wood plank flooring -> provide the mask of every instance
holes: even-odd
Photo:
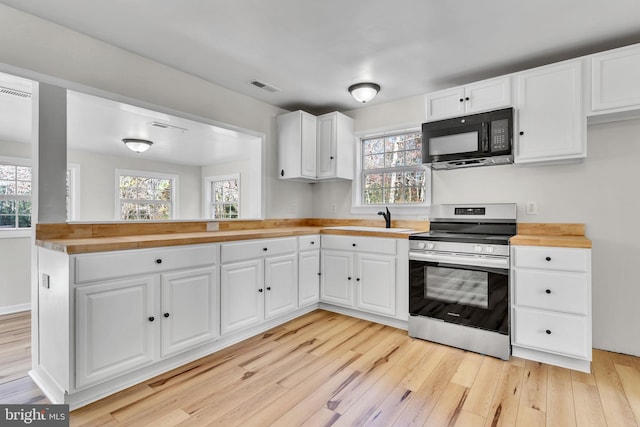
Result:
[[[443,426],[638,426],[640,422],[640,358],[597,350],[593,354],[592,374],[587,374],[512,357],[508,362],[408,337],[405,331],[329,312],[318,310],[209,356],[108,397],[71,413],[71,426],[145,425],[160,426]],[[26,374],[30,364],[29,313],[0,316],[0,403],[47,403],[46,399]]]

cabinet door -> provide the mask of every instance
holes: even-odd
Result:
[[[389,315],[395,315],[396,303],[395,305],[396,287],[396,258],[389,256],[370,254],[358,254],[356,260],[356,288],[356,306],[361,309],[372,312]]]
[[[519,128],[515,157],[515,163],[549,162],[582,158],[586,156],[586,146],[585,142],[586,124],[583,112],[582,89],[582,60],[576,60],[530,70],[517,75]]]
[[[139,278],[122,280],[106,283],[75,287],[76,331],[76,364],[75,387],[79,389],[117,376],[139,368],[154,361],[158,327],[160,323],[157,298],[158,276],[144,276]]]
[[[213,267],[165,274],[161,275],[161,340],[161,356],[164,357],[182,351],[211,340],[219,336],[219,314],[217,269]]]
[[[427,116],[427,121],[432,121],[463,115],[465,111],[464,97],[465,97],[464,87],[462,86],[427,94],[425,97]]]
[[[318,250],[302,252],[299,255],[299,286],[298,290],[299,294],[299,306],[315,303],[319,301],[320,279],[320,251]]]
[[[592,56],[592,111],[597,112],[612,109],[621,109],[640,108],[640,82],[637,78],[640,74],[640,46],[636,45],[598,54]]]
[[[320,300],[326,302],[349,306],[353,306],[352,286],[353,278],[353,253],[323,250],[321,254],[321,291]]]
[[[336,137],[337,113],[330,113],[317,118],[317,178],[324,178],[336,176],[336,163],[335,159],[336,147]]]
[[[277,117],[278,147],[279,178],[284,179],[295,179],[304,178],[313,181],[316,177],[316,117],[303,111],[294,111]]]
[[[310,114],[302,112],[301,123],[302,136],[301,139],[301,175],[311,179],[315,179],[317,170],[316,160],[317,150],[317,142],[316,117]]]
[[[511,81],[510,77],[502,77],[500,78],[486,80],[467,85],[465,89],[465,100],[466,114],[471,114],[479,112],[508,107],[512,105],[511,90]]]
[[[264,263],[265,265],[265,287],[264,308],[265,320],[272,317],[297,309],[298,301],[297,281],[298,277],[297,260],[297,254],[290,254],[281,256],[266,258]]]
[[[263,260],[259,259],[221,266],[221,333],[225,334],[261,322],[264,316],[264,291],[263,287],[264,279],[264,265]]]

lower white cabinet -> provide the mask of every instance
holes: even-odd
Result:
[[[299,252],[298,257],[298,267],[299,271],[298,282],[298,305],[301,307],[319,302],[320,290],[320,246],[321,241],[319,235],[312,235],[310,236],[300,236],[298,239]]]
[[[323,236],[321,260],[321,301],[333,304],[354,308],[373,313],[394,316],[396,312],[396,243],[394,239],[366,237],[338,236]]]
[[[591,299],[591,249],[545,247],[512,246],[512,351],[513,355],[582,371],[589,372],[592,348]]]
[[[284,238],[280,239],[268,239],[235,243],[222,244],[221,251],[223,263],[221,267],[221,334],[225,334],[257,324],[267,319],[295,310],[298,306],[298,259],[296,238]],[[269,254],[257,258],[257,254]],[[225,260],[239,261],[225,263]]]

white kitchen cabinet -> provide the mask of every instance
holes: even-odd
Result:
[[[221,249],[221,329],[222,335],[260,323],[267,319],[295,310],[298,306],[298,259],[296,238],[281,238],[255,240],[222,244]]]
[[[515,75],[517,91],[516,101],[517,121],[518,125],[514,132],[516,137],[514,163],[519,164],[549,164],[580,160],[586,157],[586,119],[583,108],[583,60],[579,59],[559,63],[524,71]]]
[[[316,141],[317,140],[316,117],[306,112],[299,110],[277,116],[278,142],[279,177],[283,179],[290,179],[314,181],[316,178]]]
[[[354,148],[353,119],[339,112],[334,112],[322,115],[317,118],[317,175],[318,179],[341,179],[352,180],[354,172]]]
[[[430,93],[425,96],[427,116],[427,121],[432,121],[497,109],[508,107],[512,105],[511,86],[511,76],[503,76],[453,88]]]
[[[278,139],[279,178],[308,182],[315,182],[319,180],[344,179],[353,180],[354,168],[353,160],[354,146],[353,119],[339,112],[333,112],[316,117],[303,111],[295,111],[277,116]]]
[[[633,45],[597,54],[591,56],[592,87],[591,108],[591,114],[613,113],[640,110],[640,81],[638,77],[640,73],[640,45]]]
[[[392,239],[381,238],[327,235],[323,237],[323,248],[321,256],[321,292],[320,299],[324,302],[353,308],[363,311],[392,316],[396,315],[396,241]]]
[[[75,289],[76,309],[76,348],[75,387],[79,389],[150,364],[157,358],[158,335],[156,326],[160,321],[157,305],[158,276],[143,276],[141,277],[79,287]]]
[[[161,342],[161,357],[166,357],[213,340],[219,336],[219,300],[218,271],[216,267],[209,267],[161,274]]]
[[[592,331],[591,320],[591,253],[590,249],[546,247],[513,246],[511,255],[512,265],[512,326],[512,355],[585,372],[590,372]]]
[[[301,236],[297,239],[299,248],[298,261],[299,274],[298,279],[298,303],[300,307],[319,302],[320,282],[320,244],[321,240],[319,235],[311,235],[309,236]]]

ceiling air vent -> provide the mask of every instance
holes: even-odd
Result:
[[[256,80],[255,80],[251,82],[251,84],[259,88],[269,92],[278,92],[281,90],[280,89],[272,85]]]
[[[183,132],[188,131],[188,129],[166,123],[156,121],[148,122],[149,126],[156,127],[164,129],[171,129],[178,130]]]
[[[0,93],[8,95],[13,96],[24,98],[31,98],[31,93],[24,91],[9,88],[1,86],[0,87]]]

